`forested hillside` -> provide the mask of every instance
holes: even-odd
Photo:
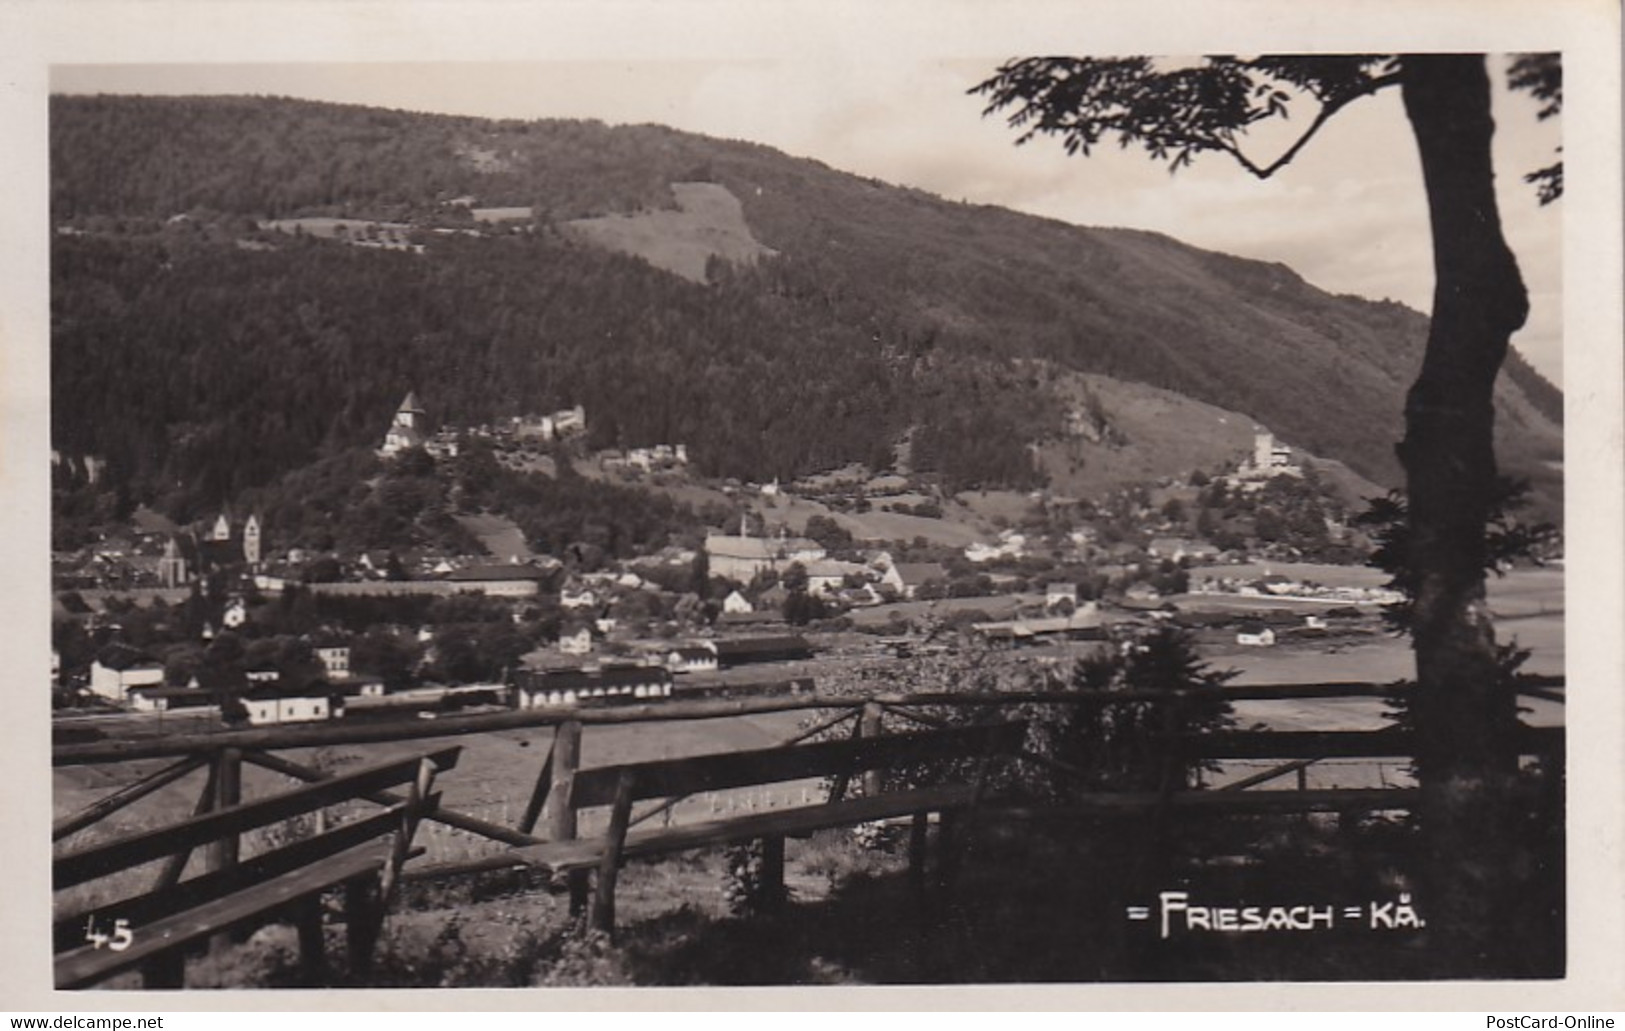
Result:
[[[589,122],[494,122],[273,99],[54,97],[51,107],[54,445],[64,453],[106,456],[110,478],[184,517],[325,456],[375,444],[402,394],[415,388],[435,418],[466,423],[584,403],[596,446],[686,442],[703,472],[768,480],[861,460],[880,469],[911,428],[916,467],[939,472],[950,486],[1034,483],[1027,444],[1061,434],[1065,409],[1029,359],[1162,387],[1253,416],[1294,446],[1340,461],[1379,483],[1395,483],[1401,405],[1425,336],[1425,318],[1401,306],[1324,294],[1285,268],[1198,250],[1150,233],[1085,229],[891,187],[747,143],[714,140],[651,126],[612,128]],[[774,254],[747,266],[714,261],[700,284],[594,245],[569,229],[570,220],[674,207],[672,182],[716,182],[738,198],[751,234]],[[1502,463],[1553,497],[1561,458],[1560,395],[1515,357],[1503,382]],[[421,254],[271,232],[262,220],[324,215],[406,223]],[[519,230],[474,223],[470,205],[531,207]]]

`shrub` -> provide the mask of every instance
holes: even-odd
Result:
[[[1198,658],[1192,639],[1181,629],[1162,626],[1125,651],[1080,661],[1056,687],[1081,693],[1107,693],[1130,690],[1187,691],[1185,696],[1174,700],[1097,704],[1035,705],[1027,714],[1033,725],[1029,737],[1034,750],[1077,771],[1070,777],[1046,770],[1032,781],[1041,794],[1062,799],[1077,791],[1156,791],[1196,786],[1213,764],[1182,757],[1165,736],[1221,729],[1231,724],[1231,706],[1215,691],[1234,674],[1214,671]]]
[[[777,911],[788,900],[789,891],[782,883],[770,884],[764,878],[764,859],[762,842],[758,840],[729,846],[725,850],[724,899],[730,912],[736,916],[747,916]]]

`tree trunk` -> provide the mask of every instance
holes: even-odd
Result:
[[[1485,592],[1485,528],[1495,484],[1493,387],[1512,335],[1524,322],[1529,305],[1517,264],[1503,237],[1495,198],[1489,82],[1483,55],[1428,55],[1403,58],[1403,100],[1419,149],[1430,213],[1436,281],[1431,324],[1422,368],[1406,399],[1406,438],[1397,450],[1407,476],[1412,567],[1417,576],[1412,628],[1418,686],[1413,707],[1422,798],[1420,815],[1426,856],[1418,905],[1430,925],[1430,944],[1444,977],[1505,974],[1518,938],[1498,923],[1516,897],[1511,791],[1517,770],[1515,697],[1502,673]]]

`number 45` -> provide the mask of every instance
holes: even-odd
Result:
[[[96,930],[94,915],[87,922],[86,940],[98,949],[105,946],[113,951],[122,951],[130,946],[133,941],[134,936],[126,918],[115,919],[113,932],[110,936]]]

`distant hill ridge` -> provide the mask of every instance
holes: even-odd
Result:
[[[1256,419],[1288,442],[1381,484],[1395,484],[1403,398],[1425,341],[1426,318],[1398,304],[1326,294],[1283,266],[1204,251],[1147,231],[1088,229],[888,185],[754,145],[645,126],[479,120],[276,98],[53,97],[51,106],[52,212],[56,237],[53,417],[58,443],[71,453],[105,454],[146,491],[201,473],[199,490],[226,496],[336,449],[370,444],[404,390],[417,385],[437,415],[467,421],[582,402],[594,413],[593,444],[687,441],[703,471],[770,479],[861,460],[883,469],[893,443],[912,426],[914,463],[960,485],[1033,482],[1027,445],[1059,434],[1067,401],[1027,360],[1169,390]],[[1560,495],[1561,394],[1513,354],[1499,388],[1501,462],[1555,505]],[[386,220],[418,227],[425,254],[367,251],[256,230],[258,220],[316,216]],[[672,184],[705,184],[739,203],[739,223],[686,222]],[[531,232],[475,223],[455,201],[532,209]],[[609,238],[584,226],[620,226]]]

